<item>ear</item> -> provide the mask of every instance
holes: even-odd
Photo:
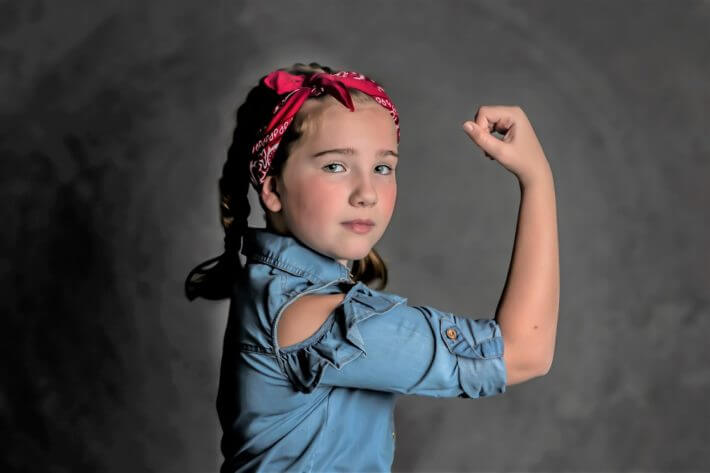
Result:
[[[282,206],[280,196],[277,189],[277,178],[272,175],[267,175],[263,183],[260,195],[263,202],[266,207],[273,212],[279,212]]]

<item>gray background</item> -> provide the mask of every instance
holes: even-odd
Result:
[[[188,301],[181,295],[187,270],[223,249],[216,186],[231,138],[235,110],[260,75],[299,60],[358,70],[383,83],[400,110],[402,133],[397,211],[378,248],[390,267],[390,290],[411,300],[475,318],[491,317],[504,284],[514,239],[519,193],[515,177],[477,150],[459,127],[482,104],[518,104],[528,113],[553,169],[557,193],[561,266],[561,307],[555,361],[549,375],[509,388],[505,395],[476,400],[403,397],[397,402],[395,471],[534,471],[571,472],[710,471],[708,394],[710,371],[707,338],[710,325],[708,183],[710,84],[710,2],[462,2],[313,2],[63,1],[0,1],[0,196],[2,200],[2,415],[3,471],[206,472],[218,469],[220,432],[214,405],[227,302]],[[250,224],[264,226],[259,214]]]

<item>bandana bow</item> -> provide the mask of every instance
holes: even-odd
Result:
[[[294,74],[281,70],[270,72],[264,79],[264,84],[280,95],[287,94],[273,110],[274,115],[267,126],[263,129],[258,140],[251,149],[251,160],[249,166],[250,178],[255,189],[259,191],[270,167],[272,159],[285,132],[304,102],[310,97],[316,97],[326,93],[331,95],[353,112],[355,108],[347,88],[357,89],[369,95],[379,104],[388,110],[394,121],[399,142],[400,138],[399,119],[397,110],[382,87],[375,82],[361,74],[351,71],[343,71],[333,74],[322,72],[305,75]]]

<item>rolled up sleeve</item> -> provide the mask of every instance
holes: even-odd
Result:
[[[463,391],[458,397],[478,398],[503,393],[506,385],[506,372],[503,358],[504,348],[502,335],[499,325],[492,319],[473,319],[442,312],[430,307],[423,306],[418,309],[428,312],[428,317],[439,319],[442,339],[451,353],[457,357],[460,384]]]

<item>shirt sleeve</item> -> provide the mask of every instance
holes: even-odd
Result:
[[[318,386],[335,386],[378,390],[407,395],[476,398],[503,393],[506,387],[506,372],[503,358],[504,348],[500,327],[494,319],[473,319],[439,310],[430,306],[409,306],[406,298],[397,295],[373,290],[361,283],[357,283],[348,292],[343,300],[316,333],[302,342],[277,351],[277,361],[297,391],[310,392]]]

